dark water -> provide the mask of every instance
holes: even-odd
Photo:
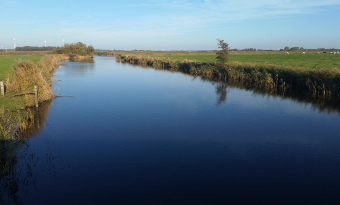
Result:
[[[114,58],[96,57],[94,62],[69,62],[59,68],[55,74],[54,89],[56,93],[75,96],[72,98],[64,97],[55,99],[52,104],[46,105],[49,114],[44,114],[45,121],[39,129],[39,134],[33,134],[18,150],[14,181],[18,188],[10,194],[3,186],[2,195],[3,203],[12,205],[16,201],[26,204],[340,204],[340,118],[338,113],[320,112],[307,103],[298,103],[292,100],[256,95],[251,92],[235,88],[226,88],[223,84],[206,82],[183,74],[160,71],[116,63]]]

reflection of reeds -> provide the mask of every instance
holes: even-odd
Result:
[[[52,100],[40,103],[39,108],[31,107],[27,109],[23,110],[11,109],[13,110],[4,110],[4,112],[0,114],[0,140],[21,139],[29,138],[34,135],[39,133],[43,127],[46,121],[48,114],[49,109],[52,104]]]
[[[33,150],[29,150],[29,146],[25,140],[18,139],[8,140],[4,140],[0,139],[0,204],[22,204],[20,200],[19,195],[20,190],[24,187],[28,187],[30,183],[34,180],[34,173],[36,169],[36,164],[39,159],[39,155],[38,157]]]
[[[340,73],[338,69],[318,69],[298,68],[269,65],[262,65],[246,63],[231,62],[223,66],[213,63],[194,61],[186,61],[178,62],[164,59],[160,59],[132,56],[126,56],[118,55],[116,60],[123,62],[145,66],[150,66],[157,69],[163,69],[184,72],[196,76],[200,76],[206,78],[214,78],[236,82],[242,82],[274,91],[284,92],[288,89],[304,90],[318,97],[338,97],[340,94]]]
[[[29,120],[34,118],[34,113],[30,112],[31,111],[12,109],[13,110],[6,109],[0,116],[0,140],[6,140],[13,139],[17,136],[16,134],[23,131],[27,129]]]
[[[43,102],[39,106],[39,108],[31,107],[27,109],[29,111],[28,112],[32,113],[32,118],[28,121],[27,128],[20,133],[20,138],[28,138],[40,133],[41,130],[44,126],[46,122],[46,120],[48,116],[49,110],[51,106],[53,101],[51,100]]]

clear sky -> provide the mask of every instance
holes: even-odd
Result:
[[[133,0],[90,0],[0,0],[0,45],[4,48],[13,48],[13,41],[15,37],[17,46],[44,46],[45,38],[48,46],[61,46],[64,38],[66,43],[82,42],[97,49],[174,49],[217,49],[217,37],[226,41],[231,48],[237,48],[278,49],[287,46],[291,47],[318,48],[340,48],[340,0],[145,0],[141,1]]]

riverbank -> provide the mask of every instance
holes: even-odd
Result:
[[[235,62],[252,64],[261,65],[271,65],[288,67],[299,68],[318,69],[322,68],[327,69],[337,68],[340,69],[340,54],[335,54],[325,53],[314,51],[309,51],[304,54],[299,51],[291,52],[287,54],[283,51],[231,51],[228,57],[230,62]],[[217,62],[216,57],[217,57],[216,52],[209,51],[193,52],[186,52],[182,51],[176,52],[146,52],[97,52],[96,55],[111,56],[123,55],[124,56],[133,56],[158,59],[175,61],[179,62],[186,61],[195,61],[208,62],[212,63]]]
[[[144,66],[150,66],[159,69],[163,69],[173,71],[177,71],[204,78],[215,79],[226,81],[239,82],[257,87],[261,87],[271,92],[280,92],[284,93],[288,90],[308,92],[315,97],[320,98],[340,98],[340,68],[319,68],[295,67],[270,64],[260,64],[232,61],[224,66],[219,65],[215,62],[208,62],[193,60],[182,60],[184,61],[171,60],[170,57],[165,58],[141,56],[134,55],[130,56],[125,54],[116,54],[117,60],[122,62]]]
[[[13,96],[16,94],[29,91],[36,85],[38,89],[38,101],[39,103],[50,100],[54,98],[51,85],[51,80],[54,71],[62,61],[68,60],[69,56],[61,54],[59,55],[47,55],[38,62],[35,63],[30,60],[17,60],[13,66],[6,69],[7,77],[4,81],[6,90],[5,97],[0,96],[0,136],[4,138],[11,138],[18,130],[22,131],[27,129],[28,122],[34,120],[34,111],[25,109],[27,107],[31,107],[35,105],[35,95]]]

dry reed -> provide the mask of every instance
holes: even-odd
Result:
[[[54,70],[58,67],[60,62],[68,58],[67,56],[63,55],[47,55],[37,65],[30,61],[26,61],[18,60],[14,66],[14,80],[6,83],[6,85],[8,92],[15,93],[19,93],[33,90],[35,84],[38,88],[38,101],[42,102],[53,99],[54,95],[52,91],[51,84],[51,80]],[[26,107],[35,106],[35,100],[33,95],[24,95]]]

